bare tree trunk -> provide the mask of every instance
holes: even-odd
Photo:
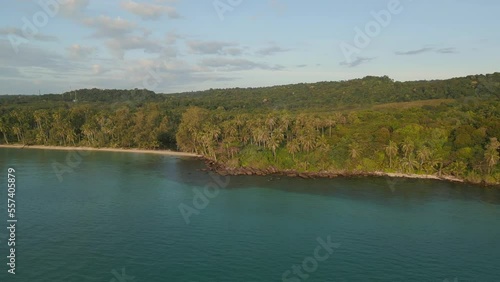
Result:
[[[5,141],[6,144],[9,144],[7,137],[5,132],[1,132],[3,133],[3,137]]]

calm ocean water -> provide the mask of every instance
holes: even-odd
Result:
[[[213,177],[202,171],[203,165],[199,160],[142,154],[93,152],[80,158],[65,151],[0,149],[1,190],[0,195],[0,281],[102,281],[106,282],[143,281],[294,281],[500,281],[500,191],[465,185],[423,180],[401,180],[393,182],[383,178],[311,180],[265,177]],[[14,168],[17,182],[16,275],[7,274],[7,170],[10,166]]]

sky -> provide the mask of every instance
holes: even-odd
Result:
[[[11,0],[3,4],[0,14],[0,94],[18,94],[59,93],[82,88],[125,89],[146,88],[162,94],[219,88],[252,87],[353,79],[370,75],[381,76],[386,75],[398,81],[447,78],[500,71],[500,1],[492,0],[359,0],[355,1],[321,0],[116,0]]]

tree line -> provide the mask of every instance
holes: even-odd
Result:
[[[169,116],[165,111],[161,111],[159,106],[155,104],[147,104],[142,107],[133,109],[126,105],[120,106],[114,110],[108,109],[94,109],[88,105],[77,106],[66,109],[61,108],[55,109],[15,109],[5,114],[0,117],[0,130],[5,144],[16,143],[30,145],[79,146],[124,148],[137,148],[154,149],[175,147],[175,136]]]
[[[500,104],[495,102],[496,112],[480,111],[482,107],[491,105],[476,105],[474,112],[470,111],[462,112],[460,106],[450,107],[413,108],[404,110],[338,112],[317,114],[292,113],[281,111],[264,114],[226,114],[195,107],[188,109],[183,115],[176,134],[178,147],[184,151],[198,153],[234,168],[243,167],[264,168],[273,167],[283,170],[296,170],[304,172],[373,172],[377,171],[441,175],[450,175],[473,182],[500,183],[500,172],[498,168],[500,143],[498,139],[500,135],[500,121],[497,116]]]

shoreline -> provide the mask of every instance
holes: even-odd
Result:
[[[441,176],[435,175],[397,173],[377,171],[373,172],[349,171],[321,172],[300,172],[293,170],[279,170],[273,167],[266,169],[244,168],[229,168],[222,164],[213,161],[201,155],[190,153],[165,150],[152,150],[132,148],[128,149],[122,148],[100,148],[88,147],[66,146],[23,145],[15,144],[0,144],[0,148],[25,149],[57,150],[62,151],[90,151],[131,153],[150,154],[169,156],[185,157],[194,158],[199,158],[203,160],[208,170],[224,176],[240,176],[244,175],[251,176],[261,176],[276,175],[306,179],[332,178],[347,177],[382,177],[412,179],[422,179],[443,181],[476,185],[491,187],[500,187],[500,183],[492,184],[470,182],[456,177],[445,175]]]
[[[2,144],[0,148],[25,149],[37,149],[48,150],[71,151],[90,151],[113,152],[138,153],[145,154],[153,154],[169,156],[190,157],[196,158],[203,156],[192,153],[179,152],[166,150],[156,150],[138,149],[130,148],[132,149],[116,148],[100,148],[88,147],[66,146],[55,146],[33,145],[22,145],[14,144],[10,145]]]
[[[230,168],[211,160],[205,159],[205,163],[208,168],[208,170],[224,176],[245,176],[263,176],[276,175],[288,177],[292,177],[306,179],[336,178],[345,177],[387,177],[393,179],[402,178],[407,179],[411,179],[434,180],[475,185],[486,187],[500,187],[500,183],[490,184],[482,182],[476,183],[448,175],[434,175],[418,174],[396,173],[376,171],[374,172],[350,171],[341,171],[309,172],[300,172],[293,170],[281,170],[271,167],[266,169],[246,168]]]

